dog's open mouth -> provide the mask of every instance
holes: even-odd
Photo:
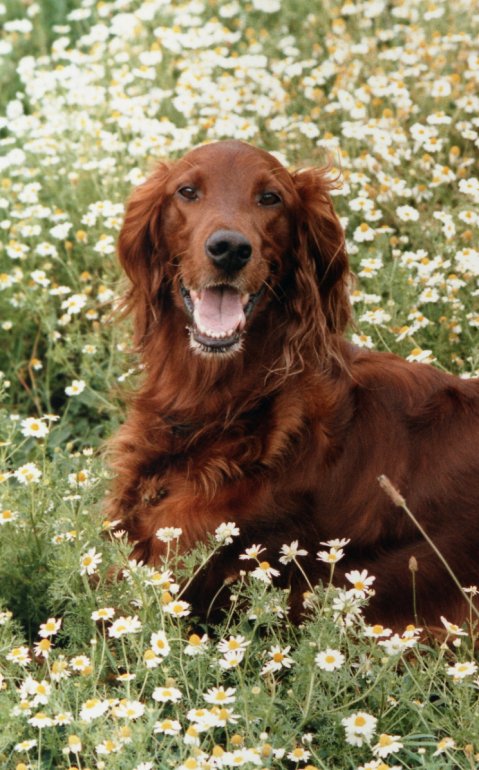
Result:
[[[199,347],[202,352],[215,353],[233,352],[240,348],[242,335],[247,323],[248,318],[263,292],[263,288],[253,294],[241,294],[237,288],[228,284],[213,285],[199,290],[188,289],[181,283],[181,292],[185,306],[193,322],[189,330],[194,346]]]

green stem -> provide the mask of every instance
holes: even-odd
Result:
[[[294,556],[293,561],[294,563],[297,567],[304,578],[307,586],[310,591],[314,593],[314,588],[309,579],[305,571],[302,567],[298,560]]]
[[[313,691],[315,683],[316,674],[315,670],[313,670],[309,685],[308,692],[304,708],[303,709],[303,723],[306,721],[311,705],[313,695]]]
[[[39,731],[38,746],[38,765],[37,763],[38,770],[41,770],[42,758],[42,730],[40,727]]]
[[[212,551],[212,552],[205,557],[189,579],[186,583],[182,588],[178,595],[178,599],[182,599],[181,598],[198,575],[215,554],[222,546],[222,544],[218,544]]]
[[[189,701],[191,700],[190,691],[188,683],[188,678],[184,669],[183,652],[183,647],[180,643],[179,648],[179,665],[182,675],[182,681],[186,688],[187,697]],[[181,638],[181,626],[179,621],[177,624],[177,632],[179,637]]]
[[[145,675],[144,680],[139,693],[138,696],[138,700],[142,701],[141,700],[147,683],[149,676],[149,671],[148,669]]]
[[[125,668],[128,676],[130,672],[129,669],[128,658],[126,653],[126,649],[123,636],[122,635],[120,639],[125,664]],[[130,681],[128,677],[126,681],[127,683],[127,697],[130,698]]]
[[[31,525],[31,529],[33,534],[36,546],[37,554],[38,558],[40,559],[42,555],[42,550],[40,538],[37,527],[35,516],[35,498],[34,487],[35,486],[31,485],[30,492],[30,496],[29,517]]]

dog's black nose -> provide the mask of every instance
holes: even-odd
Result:
[[[252,254],[252,246],[245,236],[238,232],[230,230],[218,230],[211,235],[207,240],[205,244],[205,249],[206,253],[216,266],[226,272],[236,272],[245,266],[250,259]]]

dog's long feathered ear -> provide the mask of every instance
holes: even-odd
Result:
[[[160,292],[164,277],[164,265],[161,258],[160,229],[160,215],[165,196],[165,184],[169,174],[170,166],[161,162],[149,178],[135,189],[128,201],[125,216],[118,243],[119,260],[131,282],[123,304],[125,313],[130,312],[134,315],[135,331],[135,343],[139,346],[159,313]]]
[[[299,211],[297,217],[297,237],[295,273],[295,290],[291,301],[293,314],[298,320],[298,326],[294,335],[312,345],[317,355],[323,360],[334,353],[335,335],[342,333],[350,320],[351,314],[349,295],[350,274],[343,229],[334,210],[329,193],[336,183],[329,176],[329,167],[320,169],[312,168],[293,173],[293,180],[299,200]]]

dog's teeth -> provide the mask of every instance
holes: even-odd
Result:
[[[218,332],[206,329],[202,328],[204,329],[200,329],[201,332],[207,336],[213,339],[220,339],[228,335],[222,332]]]
[[[241,296],[241,301],[243,305],[243,307],[247,304],[250,298],[250,294],[248,293],[246,293]]]
[[[197,331],[201,334],[212,339],[228,339],[232,337],[238,330],[237,328],[232,328],[226,331],[219,332],[210,330],[204,327],[197,323]]]

